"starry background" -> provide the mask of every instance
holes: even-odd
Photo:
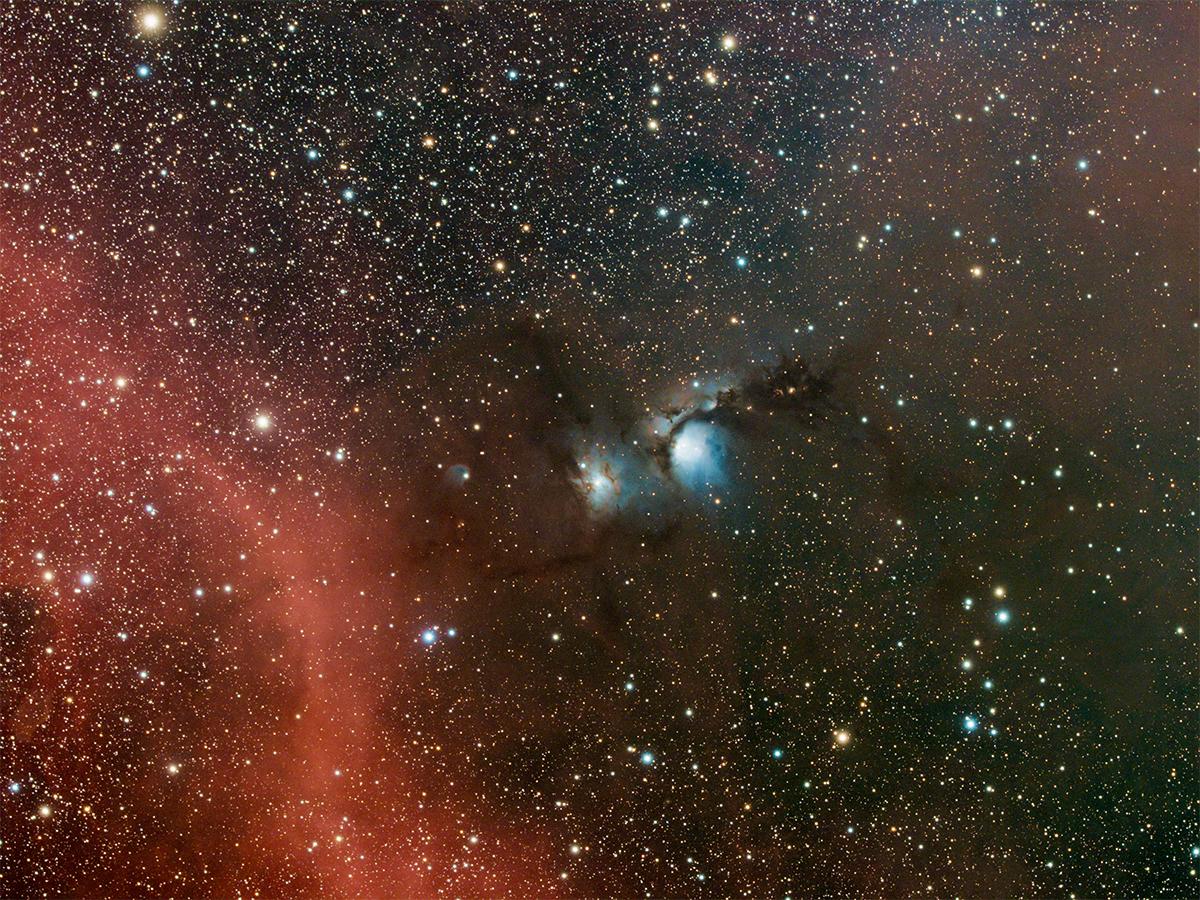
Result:
[[[0,892],[8,896],[1187,896],[1198,890],[1196,629],[1197,9],[1189,4],[402,4],[15,3],[0,14]]]

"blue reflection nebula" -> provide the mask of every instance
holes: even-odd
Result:
[[[711,423],[699,421],[689,421],[680,428],[671,444],[670,457],[673,472],[680,483],[689,489],[698,491],[708,487],[721,486],[725,480],[725,465],[727,453],[724,431]]]

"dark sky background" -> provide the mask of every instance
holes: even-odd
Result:
[[[1122,897],[1194,895],[1200,863],[1197,752],[1197,7],[1186,3],[768,4],[17,3],[0,12],[0,888],[4,896]]]

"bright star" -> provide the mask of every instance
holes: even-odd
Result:
[[[139,21],[139,27],[144,32],[155,32],[162,28],[164,21],[162,14],[158,9],[152,8],[148,8],[142,12]]]

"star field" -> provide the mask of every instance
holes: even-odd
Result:
[[[0,15],[0,896],[121,897],[1178,897],[1195,895],[1200,857],[1197,751],[1197,8],[1187,3],[248,3],[14,1]]]

